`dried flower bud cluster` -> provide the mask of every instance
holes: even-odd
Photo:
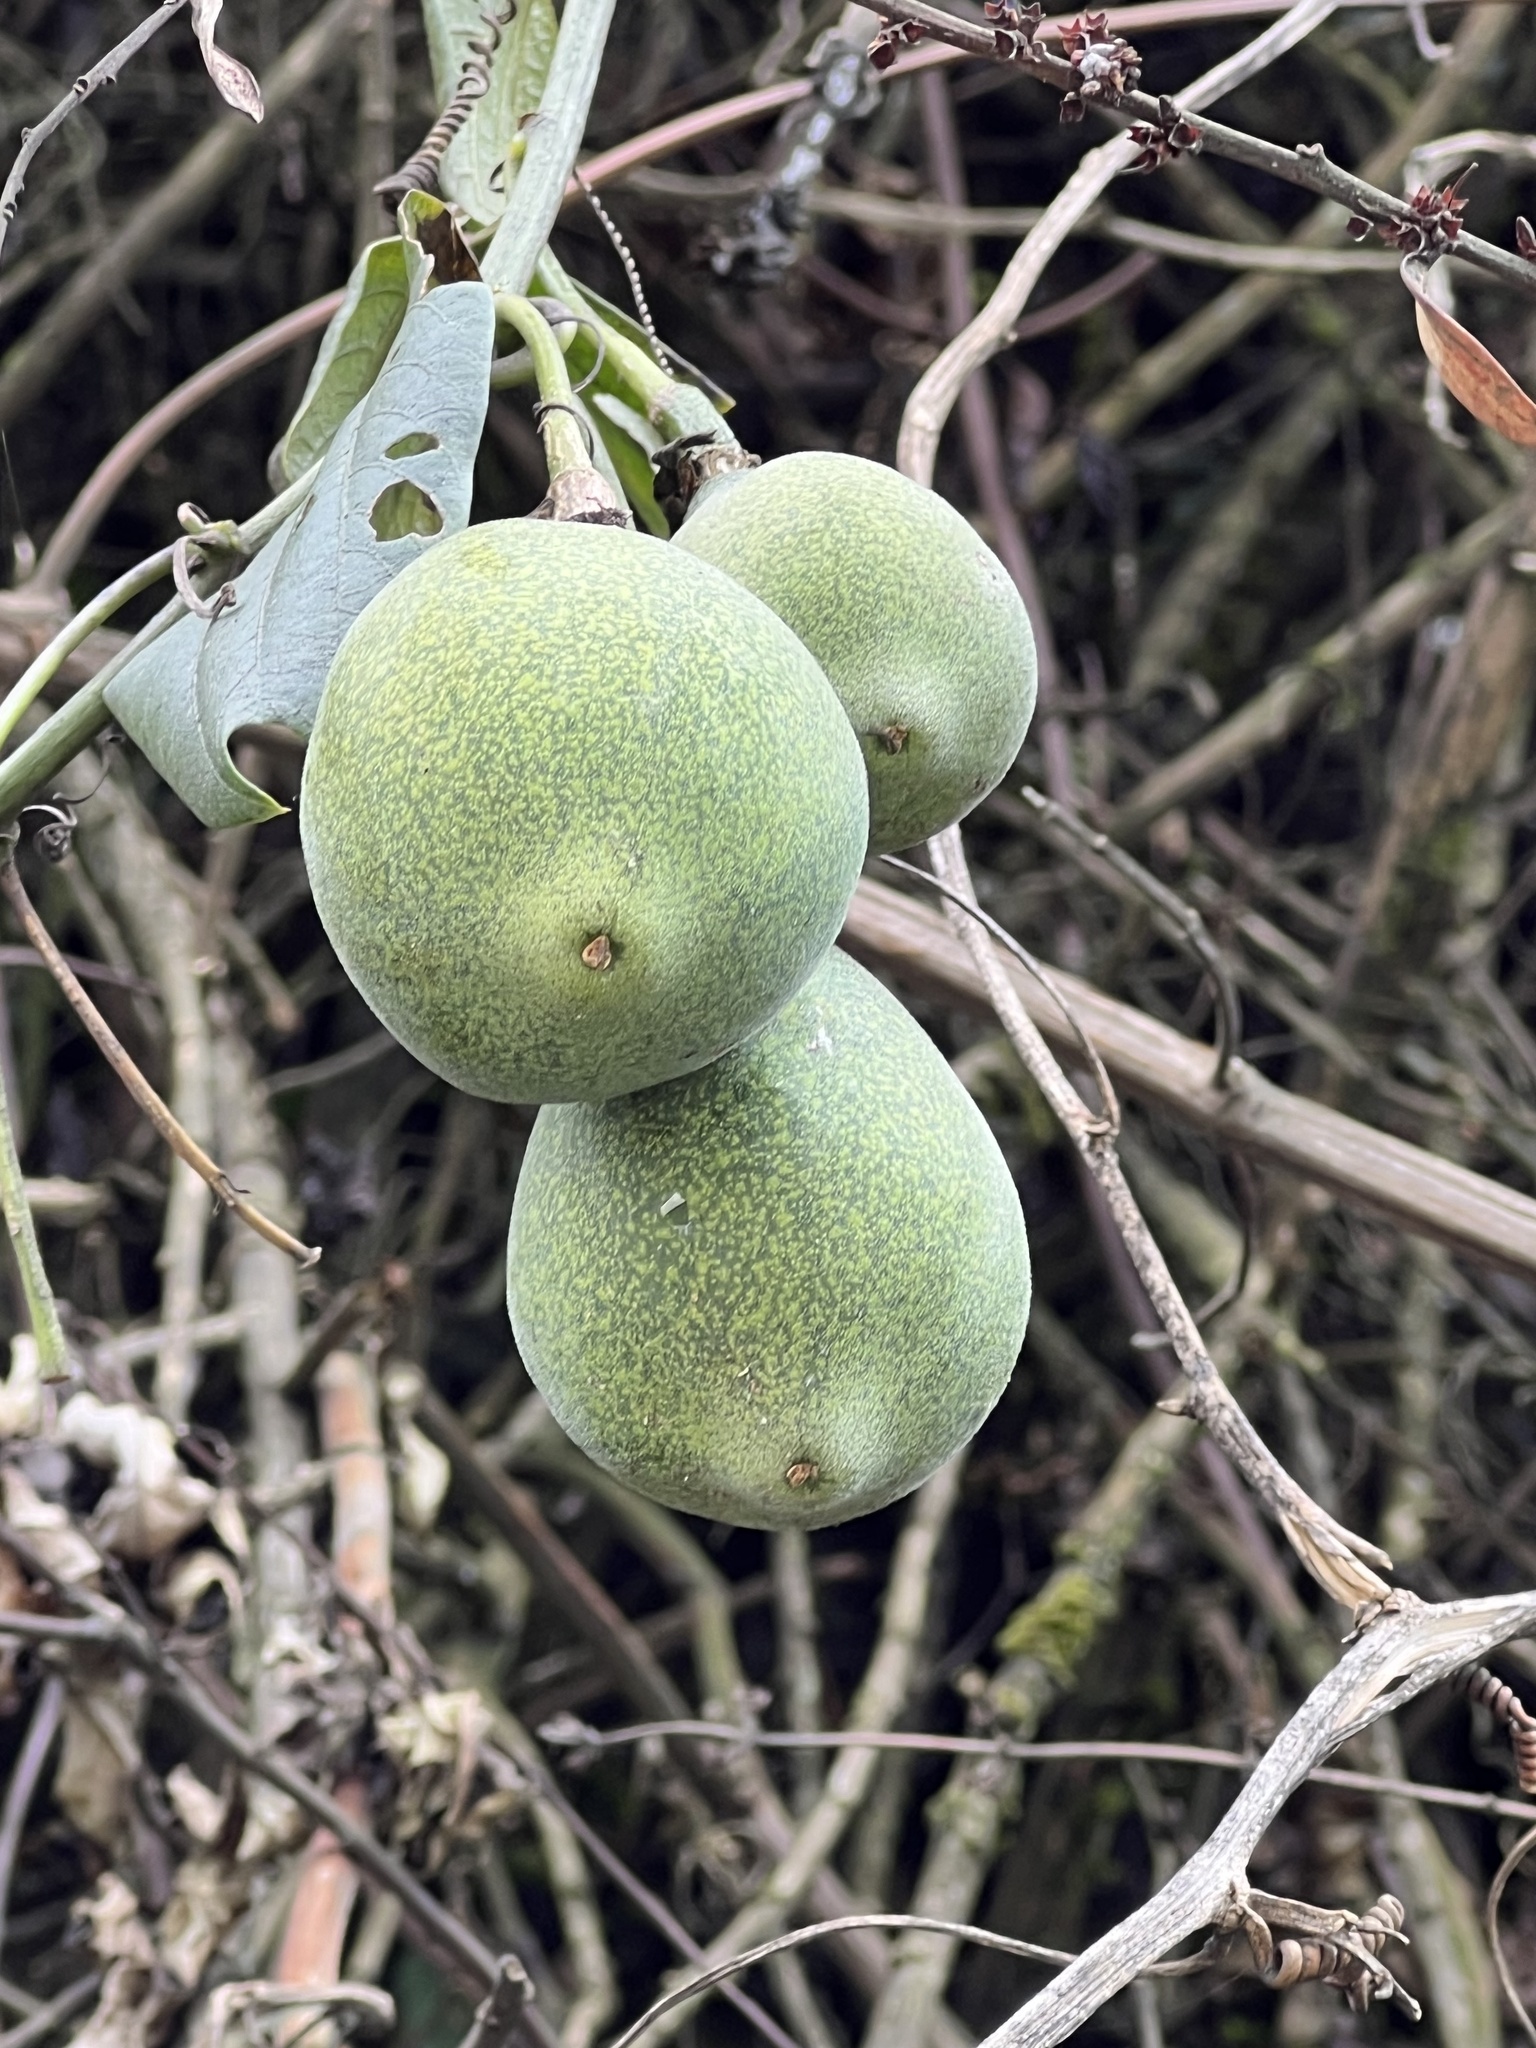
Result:
[[[1200,131],[1166,95],[1159,98],[1158,121],[1133,123],[1128,136],[1139,147],[1139,153],[1129,166],[1130,173],[1152,172],[1174,156],[1198,151],[1201,144]]]
[[[867,55],[872,66],[878,71],[884,71],[893,64],[900,48],[923,41],[928,32],[920,23],[908,22],[885,24],[868,47]]]
[[[987,20],[995,25],[997,53],[1000,58],[1015,57],[1032,43],[1043,16],[1043,9],[1038,0],[1032,0],[1029,6],[1020,8],[1017,0],[985,0],[984,12]]]
[[[1109,30],[1105,11],[1078,17],[1062,35],[1063,51],[1072,68],[1072,87],[1062,101],[1060,119],[1070,124],[1082,119],[1087,100],[1096,99],[1112,103],[1137,86],[1142,66],[1139,54],[1129,42]]]
[[[1383,241],[1406,256],[1445,252],[1456,245],[1467,200],[1459,188],[1478,166],[1470,164],[1453,183],[1438,191],[1429,186],[1420,186],[1409,202],[1411,214],[1407,220],[1372,221],[1362,216],[1351,217],[1347,230],[1354,240],[1363,240],[1373,232]]]

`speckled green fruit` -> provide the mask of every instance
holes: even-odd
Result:
[[[427,1066],[470,1094],[515,1101],[596,1100],[658,1083],[701,1066],[760,1026],[806,979],[837,933],[863,857],[868,811],[859,754],[832,689],[800,642],[767,608],[720,572],[649,537],[606,527],[511,520],[469,528],[416,560],[357,618],[333,664],[307,755],[301,801],[302,838],[318,911],[346,971],[382,1022]]]
[[[1017,755],[1035,705],[1037,656],[1028,617],[1008,572],[963,517],[943,499],[885,466],[840,453],[807,451],[713,479],[698,494],[673,544],[723,569],[768,604],[811,650],[841,698],[865,754],[870,790],[870,850],[879,853],[915,844],[959,819],[999,783]]]
[[[516,1189],[509,1244],[509,1308],[520,1352],[558,1422],[586,1453],[637,1489],[675,1508],[752,1527],[826,1526],[875,1509],[909,1492],[975,1432],[1008,1383],[1024,1333],[1031,1285],[1024,1227],[1012,1179],[983,1118],[923,1030],[870,974],[836,950],[760,1035],[700,1073],[624,1100],[540,1111]]]

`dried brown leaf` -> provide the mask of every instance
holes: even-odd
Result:
[[[222,1858],[193,1855],[184,1859],[177,1869],[172,1897],[162,1914],[156,1930],[161,1965],[187,1990],[194,1990],[220,1941],[246,1902],[247,1881]]]
[[[1426,356],[1453,396],[1480,422],[1516,445],[1536,448],[1536,403],[1487,349],[1449,313],[1433,302],[1426,289],[1429,266],[1420,258],[1409,257],[1401,264],[1402,279],[1414,298],[1419,336]]]
[[[73,2040],[72,2048],[147,2048],[161,2016],[161,2001],[148,1995],[152,1979],[149,1970],[131,1961],[114,1962],[106,1972],[97,2006]]]
[[[127,1403],[108,1404],[84,1391],[70,1398],[59,1415],[59,1437],[91,1463],[113,1469],[116,1477],[91,1517],[91,1531],[101,1546],[128,1560],[156,1557],[206,1521],[216,1489],[188,1473],[178,1457],[172,1431],[162,1419]]]
[[[63,1505],[42,1499],[25,1475],[15,1466],[0,1468],[0,1499],[4,1505],[5,1518],[20,1535],[26,1537],[42,1562],[59,1578],[69,1583],[84,1583],[96,1577],[102,1562],[96,1549],[75,1527]]]
[[[180,1625],[187,1626],[205,1593],[215,1586],[223,1590],[232,1618],[239,1619],[243,1605],[243,1591],[237,1570],[228,1557],[212,1549],[200,1548],[177,1560],[160,1591],[161,1602]]]
[[[122,1832],[130,1809],[132,1781],[141,1761],[135,1730],[142,1705],[144,1682],[140,1673],[125,1672],[114,1679],[106,1678],[66,1700],[62,1749],[53,1784],[53,1796],[77,1830],[112,1853],[122,1846]],[[122,1900],[109,1891],[88,1912],[88,1918],[100,1912],[104,1931]],[[105,1961],[129,1951],[97,1948]]]
[[[215,25],[222,10],[223,0],[191,0],[191,19],[207,70],[221,96],[230,106],[259,123],[263,119],[264,109],[259,84],[245,65],[217,47],[214,40]]]
[[[218,1840],[228,1821],[231,1796],[229,1788],[217,1790],[206,1785],[186,1763],[177,1763],[167,1775],[165,1782],[166,1792],[182,1824],[197,1843],[208,1848]]]
[[[102,1962],[125,1962],[147,1971],[155,1967],[155,1951],[149,1932],[140,1916],[139,1901],[127,1884],[112,1871],[101,1875],[92,1894],[78,1909],[90,1930],[90,1946]]]
[[[9,1373],[0,1388],[0,1439],[35,1435],[42,1427],[44,1411],[40,1361],[36,1341],[30,1333],[22,1332],[11,1338]]]

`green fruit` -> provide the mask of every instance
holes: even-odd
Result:
[[[809,647],[839,695],[864,749],[870,786],[870,851],[880,853],[915,844],[958,820],[999,783],[1017,755],[1035,705],[1037,656],[1027,613],[1008,572],[962,516],[939,496],[880,464],[838,453],[806,452],[718,477],[701,488],[673,544],[725,570],[772,608]]]
[[[701,1072],[625,1100],[540,1111],[517,1184],[509,1243],[509,1309],[520,1352],[558,1422],[586,1453],[637,1489],[675,1508],[753,1527],[824,1526],[876,1509],[910,1491],[975,1432],[1006,1386],[1024,1334],[1031,1285],[1024,1228],[1012,1179],[984,1120],[926,1034],[870,974],[836,950],[760,1035]]]
[[[308,752],[302,791],[303,842],[318,911],[345,969],[380,1019],[420,1061],[469,1093],[507,1101],[596,1100],[661,1082],[705,1064],[763,1024],[804,981],[835,938],[859,872],[868,812],[858,752],[831,688],[803,646],[770,611],[720,572],[644,535],[591,525],[509,521],[473,527],[431,549],[377,596],[351,628],[332,667]]]

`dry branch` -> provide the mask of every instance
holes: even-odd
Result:
[[[1493,1266],[1536,1273],[1536,1200],[1271,1083],[1242,1061],[1234,1061],[1227,1090],[1214,1086],[1215,1053],[1074,976],[1053,968],[1054,977],[1118,1086],[1145,1096],[1226,1144],[1316,1181],[1344,1199]],[[843,930],[852,951],[918,983],[941,988],[975,1005],[987,1001],[982,979],[964,944],[937,913],[867,878],[860,883]],[[1022,970],[1004,962],[1003,971],[1040,1029],[1070,1058],[1076,1044],[1070,1028]]]
[[[172,1150],[206,1182],[220,1202],[260,1235],[305,1266],[319,1259],[319,1248],[307,1247],[249,1202],[226,1173],[182,1127],[127,1054],[56,947],[22,886],[9,852],[0,866],[0,889],[79,1018],[134,1099]]]
[[[1246,1873],[1249,1857],[1276,1814],[1307,1773],[1344,1742],[1508,1639],[1536,1625],[1536,1593],[1429,1606],[1408,1593],[1396,1593],[1390,1609],[1377,1617],[1289,1720],[1211,1836],[1162,1890],[1065,1969],[1059,1978],[989,2036],[983,2048],[1055,2048],[1138,1973],[1201,1928],[1235,1924],[1249,1890]]]

